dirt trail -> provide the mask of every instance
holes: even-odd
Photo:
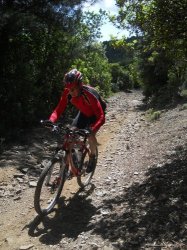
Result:
[[[42,131],[35,132],[29,140],[30,144],[14,145],[3,153],[0,159],[0,249],[9,250],[30,249],[34,250],[53,249],[89,249],[94,250],[101,249],[105,250],[126,249],[187,249],[186,237],[187,233],[187,217],[185,211],[187,211],[187,161],[186,157],[187,145],[187,112],[180,105],[170,110],[163,110],[160,119],[154,122],[146,121],[145,112],[140,109],[142,96],[140,92],[120,93],[110,99],[106,123],[102,128],[98,136],[99,150],[99,160],[97,170],[93,179],[93,188],[87,192],[78,192],[78,186],[75,181],[71,183],[68,191],[69,201],[66,207],[61,208],[61,201],[55,212],[42,219],[38,217],[33,208],[33,200],[34,188],[30,183],[37,180],[39,174],[37,167],[44,154],[49,154],[50,148],[54,146],[54,141],[48,135],[44,135]]]

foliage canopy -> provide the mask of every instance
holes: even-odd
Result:
[[[41,118],[47,118],[54,107],[57,103],[62,90],[62,80],[65,73],[75,65],[85,72],[90,84],[95,84],[106,97],[110,92],[110,74],[108,70],[108,62],[102,49],[96,46],[95,42],[101,35],[99,28],[102,22],[105,13],[96,14],[88,12],[82,14],[82,7],[85,2],[95,2],[93,1],[78,0],[70,1],[51,1],[45,0],[41,1],[29,0],[16,0],[10,1],[0,1],[0,101],[2,122],[0,126],[0,132],[4,133],[7,129],[28,127],[38,123]],[[84,64],[84,69],[80,66]],[[100,62],[99,66],[96,62]]]
[[[123,27],[130,28],[136,34],[138,43],[133,64],[136,60],[138,63],[136,68],[140,74],[139,82],[142,86],[147,100],[153,99],[158,101],[158,97],[162,97],[164,101],[173,101],[178,95],[180,88],[186,86],[187,80],[187,4],[186,0],[150,0],[146,1],[142,0],[116,0],[116,3],[119,8],[119,13],[115,21]]]

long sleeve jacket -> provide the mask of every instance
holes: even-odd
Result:
[[[49,120],[53,122],[56,122],[59,118],[66,108],[66,107],[69,101],[70,102],[81,112],[86,116],[89,117],[95,116],[97,118],[96,119],[95,123],[91,124],[91,128],[93,132],[97,132],[101,126],[105,123],[105,116],[103,110],[99,101],[94,95],[85,89],[82,89],[81,93],[79,96],[75,97],[71,97],[69,93],[69,89],[65,89],[62,94],[61,98],[58,104],[50,116]]]

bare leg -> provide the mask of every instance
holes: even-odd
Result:
[[[88,138],[89,146],[90,144],[91,155],[96,155],[97,140],[95,134],[96,133],[92,133]]]
[[[96,133],[92,133],[88,138],[88,142],[90,147],[91,154],[90,156],[88,165],[86,171],[87,173],[91,173],[95,169],[97,160],[96,159],[97,142],[97,140],[95,134]]]

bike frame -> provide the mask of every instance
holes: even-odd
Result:
[[[65,181],[74,177],[76,177],[78,185],[82,188],[88,185],[94,173],[94,171],[87,175],[86,170],[90,157],[90,150],[87,139],[90,135],[90,131],[85,129],[81,129],[73,130],[68,128],[64,128],[61,124],[54,124],[49,121],[40,121],[44,126],[50,128],[52,132],[62,136],[57,146],[52,159],[48,161],[39,178],[36,188],[34,198],[34,205],[36,212],[40,215],[45,215],[51,212],[54,207],[58,201],[62,191]],[[77,155],[77,160],[73,157]]]
[[[85,135],[81,141],[80,136],[77,135],[72,132],[72,134],[70,133],[66,133],[64,136],[63,140],[64,140],[62,144],[60,144],[60,147],[58,146],[59,151],[61,149],[66,152],[65,157],[65,166],[71,174],[75,177],[79,176],[81,173],[81,171],[76,167],[75,167],[72,156],[72,149],[76,146],[78,145],[82,153],[84,154],[88,153],[90,156],[90,152],[87,146],[86,145],[87,138]]]

